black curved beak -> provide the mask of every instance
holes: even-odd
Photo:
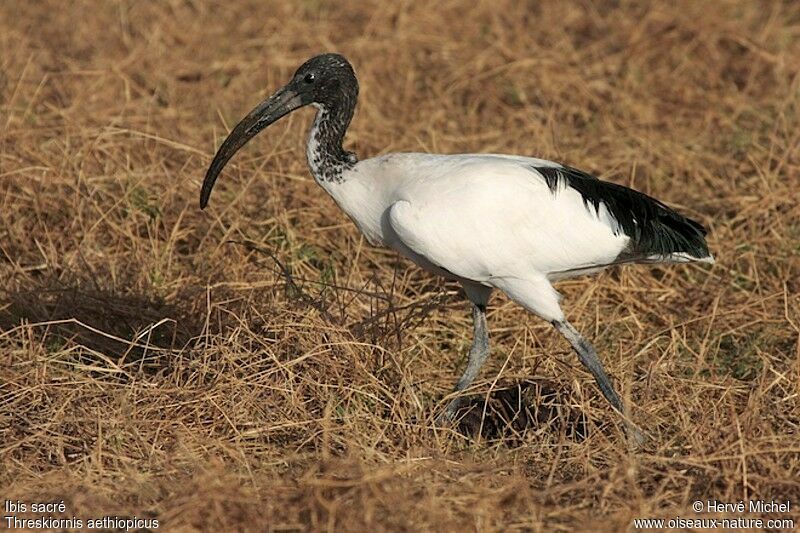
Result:
[[[219,148],[206,174],[202,187],[200,197],[200,206],[202,210],[207,206],[212,189],[219,173],[236,152],[258,133],[287,114],[296,109],[310,103],[305,96],[292,88],[291,83],[276,92],[257,106],[244,118],[237,124]]]

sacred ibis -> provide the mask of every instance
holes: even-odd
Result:
[[[437,419],[440,423],[452,421],[461,402],[457,394],[471,386],[489,352],[486,309],[492,289],[498,289],[518,304],[547,321],[567,339],[614,409],[625,416],[625,409],[592,345],[567,321],[559,303],[560,296],[552,286],[554,280],[597,272],[609,266],[625,263],[656,263],[713,262],[702,225],[677,213],[658,200],[624,186],[600,180],[573,167],[531,157],[491,154],[460,154],[394,153],[363,160],[341,146],[356,106],[359,86],[352,65],[340,54],[325,54],[313,57],[300,66],[289,83],[254,108],[230,133],[215,155],[201,188],[200,207],[205,208],[217,177],[230,158],[256,134],[294,110],[310,104],[318,110],[308,137],[306,156],[313,178],[354,222],[372,245],[392,248],[427,271],[460,283],[473,306],[474,334],[467,367],[455,387],[456,396]]]

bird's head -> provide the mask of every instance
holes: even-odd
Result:
[[[323,107],[332,107],[343,98],[357,97],[358,83],[353,68],[346,58],[339,54],[329,53],[316,56],[308,60],[299,67],[287,87],[292,87],[299,94],[307,95],[310,99],[307,103],[317,104]]]
[[[240,148],[261,131],[284,116],[301,107],[312,104],[324,109],[331,109],[343,100],[356,99],[358,91],[358,85],[353,68],[344,56],[332,53],[314,56],[301,65],[287,84],[257,106],[237,124],[219,148],[206,174],[201,191],[200,204],[201,208],[205,208],[217,177],[225,165]]]

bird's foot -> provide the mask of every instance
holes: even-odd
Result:
[[[443,412],[440,413],[435,419],[435,425],[442,428],[447,428],[452,426],[456,420],[457,411],[461,404],[460,398],[456,398],[451,400]]]
[[[628,441],[631,447],[635,449],[641,448],[647,440],[646,435],[637,427],[630,421],[626,420],[625,425],[626,433],[628,437]]]

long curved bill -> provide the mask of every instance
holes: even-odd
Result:
[[[258,133],[290,112],[305,105],[300,94],[287,86],[281,89],[258,105],[244,118],[237,124],[219,148],[206,174],[202,187],[200,197],[200,206],[202,210],[207,206],[212,189],[219,173],[236,152]]]

